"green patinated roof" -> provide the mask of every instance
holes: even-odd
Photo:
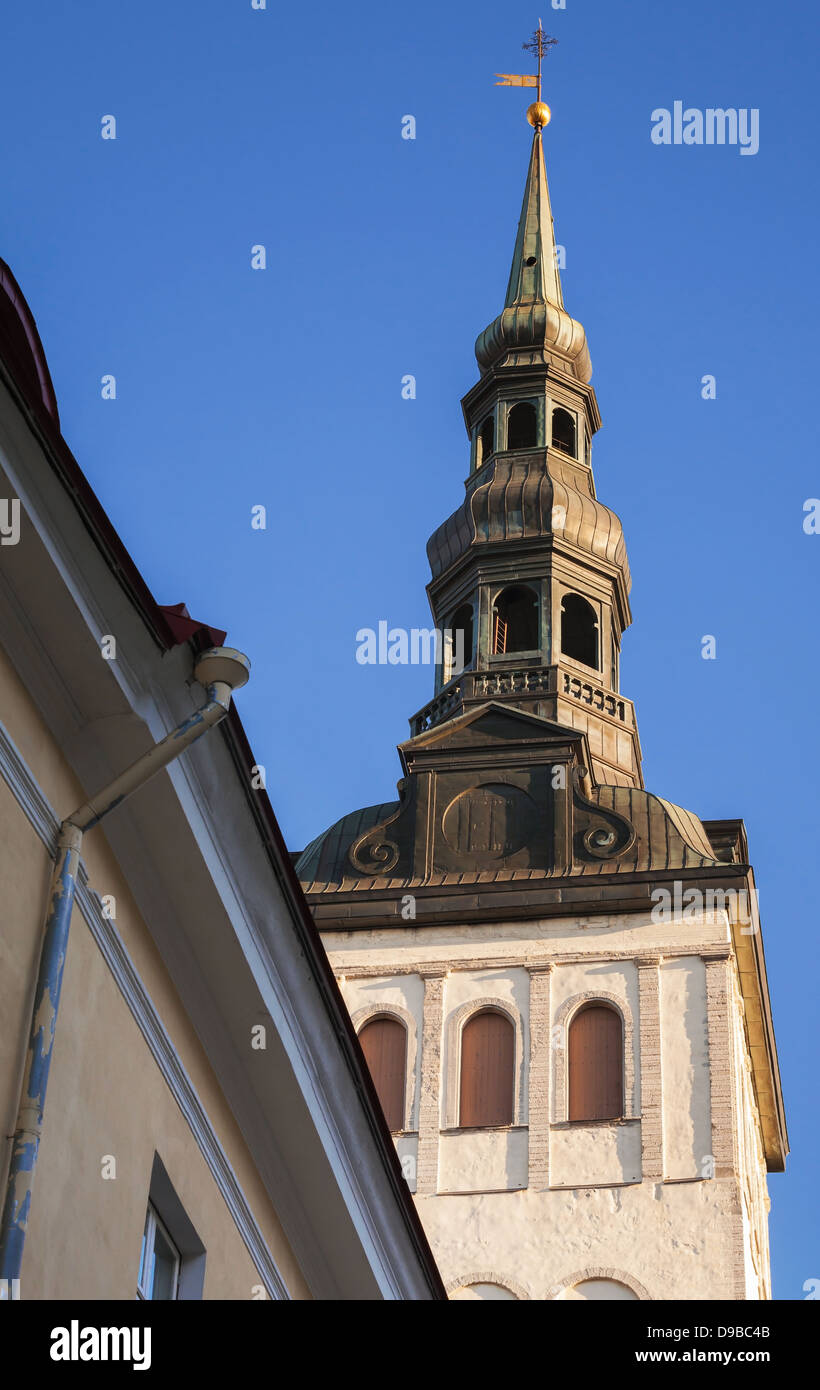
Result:
[[[328,829],[316,837],[302,852],[295,864],[296,873],[303,883],[324,881],[331,878],[346,861],[346,853],[349,846],[368,830],[393,814],[399,805],[397,801],[360,809],[343,816]]]
[[[583,327],[565,311],[563,301],[541,131],[536,129],[533,139],[522,207],[504,307],[501,313],[478,337],[475,350],[478,363],[483,370],[496,363],[517,365],[550,356],[553,352],[569,363],[577,378],[588,383],[592,370]]]
[[[563,308],[563,299],[557,262],[553,220],[549,195],[541,132],[536,130],[532,144],[529,168],[504,307],[541,300],[546,300]],[[534,264],[526,264],[534,259]]]
[[[640,788],[602,786],[596,789],[594,803],[622,815],[636,827],[635,845],[614,862],[576,862],[561,871],[571,877],[632,874],[640,872],[713,867],[720,863],[698,816]],[[397,801],[358,810],[343,817],[306,847],[296,864],[296,872],[309,895],[341,888],[371,890],[401,883],[401,879],[363,875],[350,863],[349,850],[370,829],[392,820],[401,803]],[[545,879],[560,871],[484,867],[479,870],[467,869],[454,877],[464,884],[474,880]],[[426,881],[432,883],[451,881],[454,876],[435,871]],[[406,878],[408,884],[420,882]]]

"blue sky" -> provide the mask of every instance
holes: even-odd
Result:
[[[160,603],[182,601],[251,655],[254,675],[239,704],[289,845],[300,847],[348,809],[392,798],[408,719],[433,691],[429,668],[358,666],[354,633],[362,626],[426,626],[426,537],[459,504],[469,461],[459,399],[477,378],[472,343],[502,306],[529,152],[526,94],[493,86],[495,71],[522,71],[521,44],[539,16],[522,3],[314,4],[253,12],[249,0],[142,0],[139,6],[82,3],[47,7],[11,0],[4,6],[3,169],[0,245],[35,313],[54,378],[65,436]],[[633,573],[633,625],[623,643],[621,689],[636,702],[648,788],[708,818],[743,817],[755,863],[792,1146],[787,1176],[771,1177],[774,1295],[801,1299],[804,1280],[818,1278],[816,1053],[806,1024],[817,1005],[816,850],[818,799],[813,747],[820,665],[814,627],[820,537],[803,533],[803,502],[820,494],[820,465],[810,411],[817,375],[816,17],[808,6],[739,0],[612,4],[607,0],[540,1],[545,28],[560,40],[546,64],[545,97],[554,110],[545,145],[567,308],[586,325],[603,424],[592,453],[598,495],[623,518]],[[760,148],[652,145],[650,113],[673,104],[759,109]],[[116,374],[117,401],[100,399],[102,374]],[[251,245],[266,245],[267,270],[250,269]],[[117,141],[100,139],[101,117],[116,115]],[[267,530],[251,529],[251,507],[267,506]],[[416,116],[416,141],[401,140],[402,115]],[[401,399],[401,377],[416,376],[417,399]],[[717,660],[701,659],[703,635],[716,636]],[[700,380],[715,375],[717,399],[701,400]]]

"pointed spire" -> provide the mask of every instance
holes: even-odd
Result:
[[[563,309],[563,299],[557,263],[556,247],[543,150],[541,129],[537,127],[534,131],[529,168],[505,303],[505,307],[510,308],[517,304],[547,301]]]
[[[590,380],[592,369],[583,326],[569,315],[564,308],[542,143],[542,128],[550,119],[549,108],[543,103],[534,103],[526,115],[535,129],[523,202],[504,307],[501,313],[478,337],[475,347],[476,357],[482,372],[495,367],[556,363],[585,383]]]

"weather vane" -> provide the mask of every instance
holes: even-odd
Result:
[[[529,40],[522,45],[523,50],[535,54],[537,58],[537,73],[524,75],[496,73],[498,80],[495,85],[503,85],[536,88],[536,101],[528,108],[527,117],[531,125],[538,129],[542,128],[549,122],[551,115],[550,109],[541,99],[541,73],[543,60],[558,40],[544,33],[540,17],[538,27]]]

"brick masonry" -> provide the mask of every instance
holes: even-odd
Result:
[[[707,1018],[709,1052],[712,1155],[714,1162],[714,1179],[733,1189],[725,1219],[727,1248],[731,1250],[731,1280],[733,1287],[732,1297],[743,1300],[746,1295],[746,1281],[742,1214],[739,1183],[739,1140],[734,1102],[736,1085],[735,1053],[732,1029],[732,983],[730,972],[734,967],[729,949],[705,957]]]
[[[432,974],[422,970],[425,980],[422,1037],[419,1115],[419,1133],[417,1167],[417,1194],[433,1193],[437,1190],[440,1119],[440,1092],[443,995],[446,975],[444,971]]]
[[[638,960],[639,1015],[641,1071],[640,1105],[641,1113],[642,1173],[643,1179],[663,1181],[663,1134],[661,1034],[659,974],[660,956]]]
[[[551,985],[552,965],[530,969],[530,1060],[529,1095],[529,1186],[534,1189],[548,1189],[550,1180],[549,1174],[551,1039]]]

